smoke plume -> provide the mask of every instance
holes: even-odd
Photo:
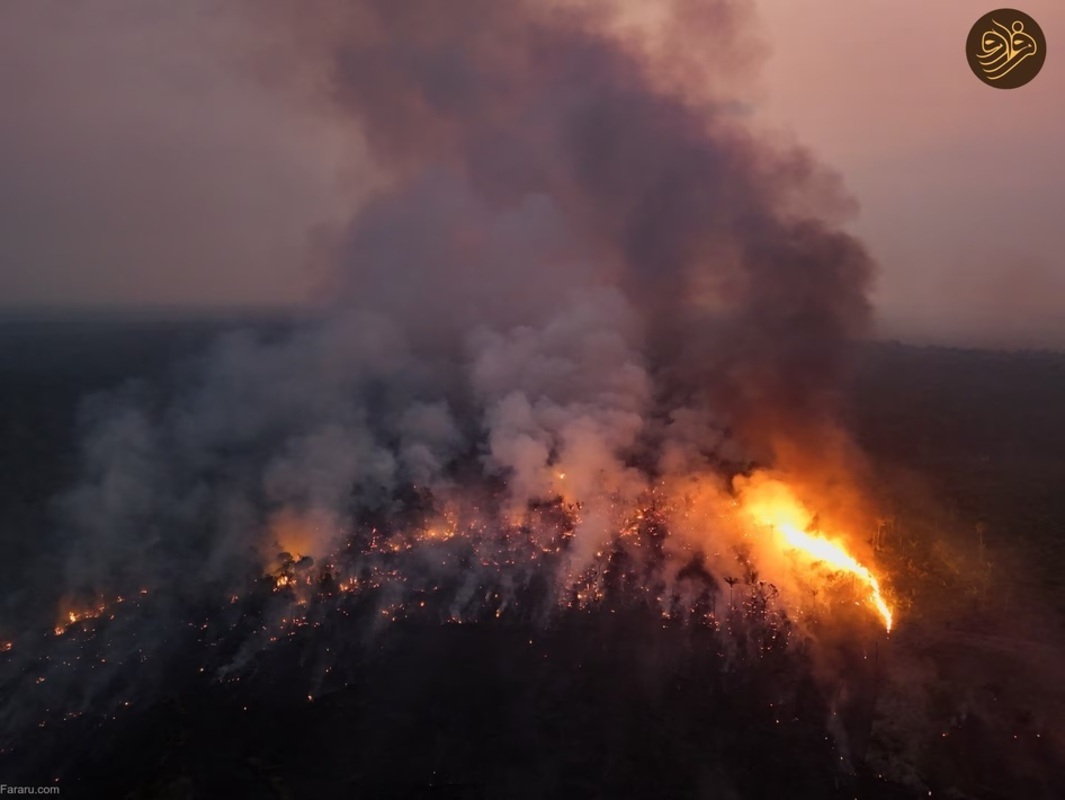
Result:
[[[618,541],[624,531],[651,531],[659,572],[633,574],[659,602],[718,591],[737,539],[715,515],[730,502],[733,475],[761,466],[840,497],[840,467],[853,465],[835,401],[850,342],[866,330],[871,264],[862,246],[837,226],[847,202],[806,152],[771,148],[750,131],[735,97],[759,51],[748,34],[748,5],[730,0],[675,0],[645,19],[621,4],[410,0],[277,0],[246,5],[259,44],[253,67],[276,88],[308,99],[366,145],[380,186],[324,251],[333,276],[319,318],[282,331],[233,333],[160,386],[132,385],[86,406],[81,481],[56,502],[71,548],[66,579],[74,596],[134,594],[142,588],[190,605],[212,591],[226,597],[267,572],[289,581],[310,560],[326,564],[354,535],[376,552],[405,551],[404,521],[412,521],[425,547],[406,568],[406,594],[451,586],[447,614],[502,609],[547,576],[557,592],[583,600],[605,592],[604,572],[594,567],[609,551],[641,549]],[[351,582],[378,581],[387,553],[353,565]],[[758,552],[738,551],[754,586]],[[659,541],[672,513],[678,540]],[[380,602],[385,616],[402,600],[384,593]],[[436,542],[468,541],[469,552]]]
[[[368,145],[384,187],[355,216],[329,252],[335,276],[324,321],[270,343],[242,336],[222,343],[153,407],[122,402],[98,419],[86,440],[86,480],[64,505],[88,548],[73,563],[101,575],[113,553],[134,550],[124,567],[142,576],[169,563],[175,549],[197,548],[210,570],[240,553],[269,510],[293,509],[341,524],[352,503],[379,506],[403,481],[433,487],[464,454],[480,457],[484,474],[503,479],[516,506],[555,496],[561,473],[574,500],[637,495],[681,447],[807,473],[842,449],[833,400],[849,343],[867,325],[870,261],[859,243],[827,222],[845,203],[825,190],[831,182],[804,152],[779,152],[759,143],[725,99],[747,58],[746,5],[729,1],[671,3],[652,20],[628,21],[624,7],[607,4],[458,3],[313,0],[249,5],[249,21],[261,31],[260,69],[284,90],[308,93]],[[709,420],[700,431],[685,423],[695,414]]]
[[[809,449],[833,416],[832,397],[848,340],[866,329],[870,263],[863,247],[829,223],[847,203],[828,189],[833,182],[802,152],[773,150],[756,141],[729,99],[753,48],[744,32],[750,10],[739,1],[663,3],[654,20],[629,21],[625,5],[464,2],[460,4],[355,2],[325,2],[275,6],[273,50],[266,57],[277,71],[301,76],[368,145],[390,188],[353,221],[337,252],[343,304],[384,309],[407,330],[436,340],[460,337],[477,323],[504,327],[544,320],[574,288],[604,285],[621,290],[644,327],[643,349],[653,355],[660,393],[683,391],[709,398],[744,445],[765,458],[785,458],[794,448]]]

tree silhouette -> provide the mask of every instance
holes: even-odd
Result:
[[[740,580],[734,577],[730,576],[725,578],[725,582],[729,585],[730,589],[730,601],[729,605],[731,609],[733,606],[733,586]]]

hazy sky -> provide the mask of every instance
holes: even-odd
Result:
[[[309,227],[342,212],[336,162],[339,134],[264,88],[238,59],[241,24],[218,13],[227,6],[207,0],[89,0],[7,0],[0,4],[0,237],[0,302],[4,305],[207,305],[283,304],[308,294],[303,258]]]
[[[7,307],[90,305],[274,305],[304,300],[315,284],[305,265],[308,232],[343,217],[363,185],[359,175],[340,172],[351,147],[342,131],[256,81],[238,55],[242,30],[238,19],[218,18],[218,3],[111,0],[74,4],[57,0],[8,0],[0,6],[0,303]],[[1056,0],[1027,0],[1021,7],[1041,24],[1049,42],[1046,65],[1031,85],[1010,92],[986,87],[970,73],[962,50],[970,25],[995,4],[962,0],[933,4],[912,0],[828,0],[816,4],[762,0],[757,5],[769,56],[752,99],[760,125],[808,146],[840,174],[861,207],[855,227],[882,266],[875,301],[886,330],[906,338],[1065,346],[1065,226],[1059,218],[1065,203],[1065,60],[1065,6]]]
[[[1017,6],[1037,20],[1048,40],[1046,65],[1033,82],[1016,90],[996,90],[975,79],[964,58],[966,32],[980,16],[1001,6],[985,0],[952,0],[948,3],[926,3],[915,0],[874,0],[798,3],[791,0],[760,0],[763,30],[773,49],[764,73],[765,115],[809,145],[841,174],[862,208],[856,230],[860,231],[882,268],[876,299],[879,313],[891,327],[912,334],[968,337],[1007,344],[1043,341],[1065,346],[1065,227],[1062,223],[1065,195],[1065,4],[1052,0],[1025,0]]]

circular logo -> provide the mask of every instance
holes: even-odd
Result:
[[[1027,14],[1013,9],[998,9],[982,16],[971,28],[966,43],[967,60],[974,74],[987,85],[1003,89],[1017,88],[1028,83],[1040,72],[1046,57],[1046,41],[1040,26]]]

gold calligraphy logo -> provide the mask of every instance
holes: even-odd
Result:
[[[1027,58],[1035,55],[1038,51],[1038,45],[1034,37],[1024,31],[1024,23],[1020,20],[1013,21],[1009,29],[996,20],[992,20],[993,29],[987,31],[983,34],[980,54],[977,58],[985,75],[991,80],[998,80],[1009,74]]]
[[[1028,15],[1013,9],[999,9],[982,16],[971,29],[966,44],[967,57],[972,70],[984,83],[999,88],[1016,88],[1030,82],[1042,68],[1046,55],[1046,45],[1045,38],[1038,24]]]

